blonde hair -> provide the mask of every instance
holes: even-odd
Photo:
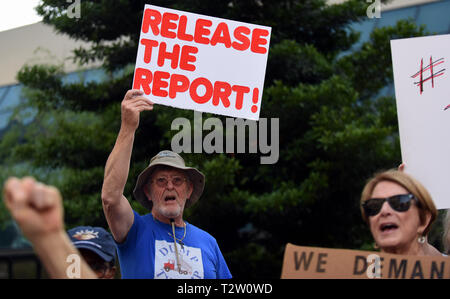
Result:
[[[397,184],[403,187],[416,197],[418,201],[419,215],[421,222],[425,223],[427,212],[431,215],[430,221],[424,231],[422,236],[426,236],[429,232],[434,221],[436,220],[438,212],[432,199],[430,194],[422,184],[411,176],[401,171],[394,169],[377,173],[370,179],[369,179],[364,188],[361,195],[361,211],[363,219],[369,224],[369,220],[362,207],[362,203],[370,199],[375,186],[382,181],[389,181]]]

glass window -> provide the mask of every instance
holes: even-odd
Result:
[[[9,88],[9,86],[2,86],[4,87],[0,87],[0,103],[2,102],[3,98],[7,93]]]
[[[80,72],[73,72],[66,74],[62,79],[63,84],[72,84],[79,83],[80,81]]]
[[[408,7],[389,11],[383,12],[381,12],[381,18],[378,19],[377,27],[394,26],[397,22],[398,20],[411,18],[415,20],[417,13],[418,6],[414,6],[412,7]]]
[[[13,109],[14,108],[19,104],[22,97],[21,93],[22,89],[22,85],[18,84],[16,85],[9,86],[9,90],[8,91],[4,96],[2,101],[0,104],[0,112],[4,112],[4,111]]]
[[[84,81],[85,83],[94,82],[99,83],[107,79],[107,76],[104,70],[99,68],[97,69],[93,69],[85,71],[83,75],[84,77]]]
[[[417,25],[425,24],[428,32],[441,34],[444,33],[448,33],[450,29],[450,1],[442,1],[444,2],[439,2],[423,5],[419,7],[419,11],[417,19]]]
[[[353,49],[358,49],[363,43],[368,41],[371,33],[375,27],[376,25],[377,19],[373,18],[375,19],[368,19],[365,21],[359,23],[355,23],[351,26],[353,30],[357,31],[355,32],[360,32],[360,38],[358,42],[353,46]]]
[[[9,120],[13,112],[11,109],[10,111],[2,112],[0,112],[0,130],[5,129],[9,122]]]
[[[62,79],[63,83],[66,84],[74,84],[82,82],[84,83],[95,82],[101,83],[100,82],[106,79],[106,76],[105,71],[100,68],[96,68],[98,69],[93,69],[82,71],[78,71],[66,74]]]

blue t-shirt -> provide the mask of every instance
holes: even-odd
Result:
[[[193,225],[186,222],[186,232],[185,237],[182,241],[183,245],[177,242],[178,259],[181,269],[178,266],[171,225],[163,223],[153,218],[152,214],[148,214],[141,216],[134,211],[134,222],[124,242],[117,245],[122,278],[145,278],[166,279],[170,278],[193,279],[226,279],[232,277],[216,241],[211,235]],[[184,227],[175,227],[176,238],[181,239],[184,234]]]

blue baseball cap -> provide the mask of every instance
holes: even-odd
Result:
[[[111,234],[104,229],[100,227],[83,226],[79,226],[71,229],[67,231],[70,239],[76,248],[81,249],[86,249],[92,251],[98,255],[107,262],[116,261],[116,250],[115,243]]]

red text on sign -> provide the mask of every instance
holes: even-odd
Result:
[[[152,55],[153,48],[159,45],[157,62],[158,66],[162,67],[165,63],[166,60],[169,60],[172,69],[176,69],[178,66],[182,69],[188,71],[195,71],[196,67],[193,63],[196,61],[196,57],[192,54],[196,54],[198,52],[198,48],[191,46],[185,45],[182,47],[176,44],[173,46],[172,51],[168,50],[165,42],[158,43],[158,41],[147,39],[141,39],[141,44],[144,45],[144,63],[150,63]]]
[[[195,20],[194,34],[186,33],[188,21],[187,16],[166,12],[162,14],[158,11],[149,8],[145,10],[142,25],[142,32],[147,34],[150,30],[156,36],[160,35],[165,38],[176,39],[208,45],[215,46],[222,43],[226,48],[232,48],[236,50],[243,51],[248,49],[252,52],[260,54],[264,54],[268,51],[265,45],[268,45],[268,41],[269,31],[261,28],[256,28],[252,30],[245,26],[239,26],[235,28],[231,34],[227,23],[223,22],[219,23],[215,28],[212,28],[213,24],[211,20],[199,18]]]
[[[142,68],[136,68],[133,86],[134,89],[142,89],[146,95],[151,95],[159,97],[168,97],[172,99],[176,97],[179,92],[189,92],[190,98],[195,102],[199,104],[204,104],[212,100],[213,106],[218,106],[221,104],[226,108],[231,106],[230,98],[235,98],[235,103],[234,108],[238,110],[242,109],[245,95],[250,93],[250,88],[246,86],[236,85],[232,85],[226,82],[221,81],[211,82],[207,78],[199,77],[190,82],[189,78],[181,74],[171,74],[167,72],[159,71],[151,72],[150,70]],[[199,95],[199,88],[206,91]],[[252,112],[256,113],[253,107]]]

